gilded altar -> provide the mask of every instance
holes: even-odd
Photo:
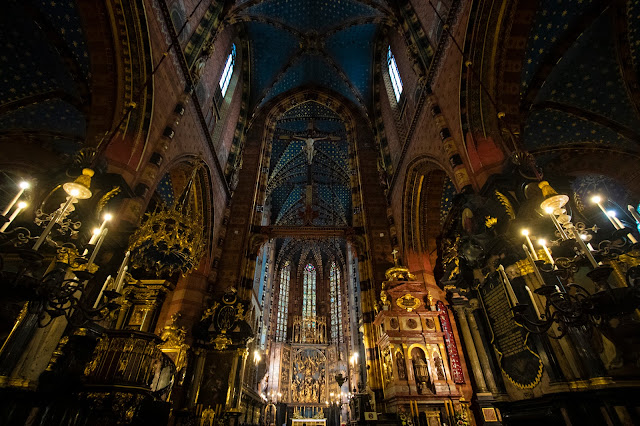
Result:
[[[335,378],[337,374],[346,375],[347,371],[346,364],[339,356],[346,350],[335,344],[329,344],[327,337],[327,317],[304,317],[298,316],[293,318],[290,341],[276,344],[272,348],[272,362],[274,367],[268,381],[268,387],[278,394],[278,401],[286,403],[293,410],[291,419],[313,419],[320,420],[325,417],[324,412],[331,393],[339,394],[349,389],[349,385],[344,383],[344,390],[336,382]]]
[[[311,317],[293,316],[293,335],[292,342],[295,343],[318,344],[323,344],[327,343],[327,317]]]
[[[300,348],[294,349],[291,380],[291,401],[295,403],[320,404],[324,403],[327,399],[327,373],[326,356],[322,348]]]

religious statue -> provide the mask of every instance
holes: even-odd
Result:
[[[318,138],[314,138],[309,136],[307,137],[302,137],[294,136],[293,139],[300,140],[305,142],[305,146],[302,147],[303,150],[306,151],[307,158],[307,162],[310,166],[312,163],[315,152],[314,144],[315,142],[328,139],[328,137]]]
[[[404,380],[406,379],[406,369],[405,360],[403,354],[399,350],[396,354],[396,362],[398,373],[399,379]]]
[[[434,363],[436,368],[436,372],[438,380],[445,380],[445,376],[443,366],[442,360],[438,352],[434,352],[433,355]]]

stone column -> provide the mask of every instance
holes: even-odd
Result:
[[[489,389],[494,395],[499,393],[493,373],[487,352],[486,352],[482,337],[481,337],[476,319],[473,312],[479,307],[477,298],[470,301],[470,308],[466,310],[469,327],[474,341],[479,360],[482,366],[482,371]]]
[[[466,307],[458,305],[453,307],[457,315],[456,315],[460,330],[462,331],[463,338],[466,350],[473,374],[480,393],[487,393],[487,386],[481,369],[482,369],[476,350],[465,313]]]

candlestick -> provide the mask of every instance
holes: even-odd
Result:
[[[30,187],[30,186],[29,182],[23,181],[19,183],[19,190],[17,193],[10,202],[7,207],[3,210],[2,215],[6,216],[11,209],[16,203],[24,192],[24,191]]]
[[[575,239],[578,243],[578,244],[587,258],[591,264],[593,268],[596,268],[600,266],[591,253],[591,252],[577,232],[573,227],[572,229],[574,241]]]
[[[119,282],[120,278],[123,273],[125,267],[127,266],[128,260],[130,256],[130,251],[125,252],[125,256],[118,270],[116,277],[116,282]]]
[[[621,229],[612,217],[605,209],[602,203],[602,199],[601,197],[596,195],[591,198],[592,202],[598,205],[598,206],[602,212],[612,224],[613,225],[615,229]],[[615,217],[615,212],[614,215]]]
[[[529,236],[529,232],[527,229],[523,229],[521,232],[523,236],[524,236],[531,251],[534,260],[538,260],[538,257],[531,240]]]
[[[511,284],[508,278],[504,269],[503,265],[499,265],[497,268],[498,271],[506,288],[508,296],[512,303],[512,306],[516,306],[518,303],[518,301]]]
[[[616,229],[622,229],[624,226],[622,224],[616,216],[616,212],[612,210],[606,212],[607,216]]]
[[[128,266],[125,266],[123,269],[118,281],[116,283],[116,292],[118,292],[119,293],[122,289],[124,285],[124,281],[126,273],[128,269]]]
[[[540,320],[542,319],[541,314],[535,300],[532,292],[529,287],[525,285],[525,288],[530,298],[534,309],[538,319]]]
[[[617,218],[616,213],[615,211],[609,211],[608,214],[610,218],[615,224],[616,229],[621,229],[625,228],[621,221]],[[637,241],[633,235],[629,233],[626,235],[633,244],[637,243]]]
[[[550,251],[546,245],[546,241],[544,239],[540,239],[538,242],[543,248],[543,249],[549,260],[553,267],[554,265],[555,267],[555,262],[552,256]]]
[[[526,245],[524,243],[522,246],[529,261],[532,265],[534,273],[541,283],[541,285],[546,285],[545,281],[540,273],[534,260]]]
[[[108,275],[103,285],[95,302],[93,306],[93,309],[96,309],[100,302],[103,294],[107,287],[111,278],[111,275]]]
[[[104,240],[107,234],[108,230],[109,229],[105,228],[101,232],[97,243],[92,253],[87,266],[87,270],[89,270],[90,266],[93,264],[98,252],[99,251]]]
[[[553,208],[549,207],[545,209],[545,211],[550,217],[553,223],[560,234],[560,235],[563,240],[567,240],[569,238],[568,237],[564,229],[559,222],[558,222],[555,214]]]
[[[637,209],[632,206],[633,205],[628,205],[628,209],[631,214],[636,222],[637,225],[640,225],[640,215],[637,210]]]
[[[23,209],[26,208],[27,204],[26,202],[20,202],[17,207],[16,209],[9,218],[8,222],[7,222],[0,228],[0,232],[4,232],[12,222]]]
[[[37,251],[53,228],[54,225],[58,222],[69,206],[73,203],[77,201],[73,194],[68,197],[66,202],[62,208],[58,209],[49,223],[37,240],[33,247],[33,250]]]
[[[92,236],[88,244],[94,244],[95,242],[94,237],[99,237],[100,233],[101,235],[101,230],[98,228],[94,228],[93,233],[92,231]],[[88,245],[87,248],[85,248],[82,254],[83,257],[87,255],[89,251]]]
[[[96,234],[95,230],[88,244],[93,245],[91,244],[95,244],[100,235],[102,231],[105,227],[108,221],[112,220],[112,215],[108,213],[104,215],[103,221],[98,229],[98,231]]]

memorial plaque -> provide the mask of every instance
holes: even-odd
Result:
[[[519,388],[532,388],[538,383],[541,377],[543,365],[540,357],[527,346],[528,332],[514,321],[505,287],[497,275],[487,278],[479,291],[490,329],[494,333],[492,342],[501,368],[509,380]]]

